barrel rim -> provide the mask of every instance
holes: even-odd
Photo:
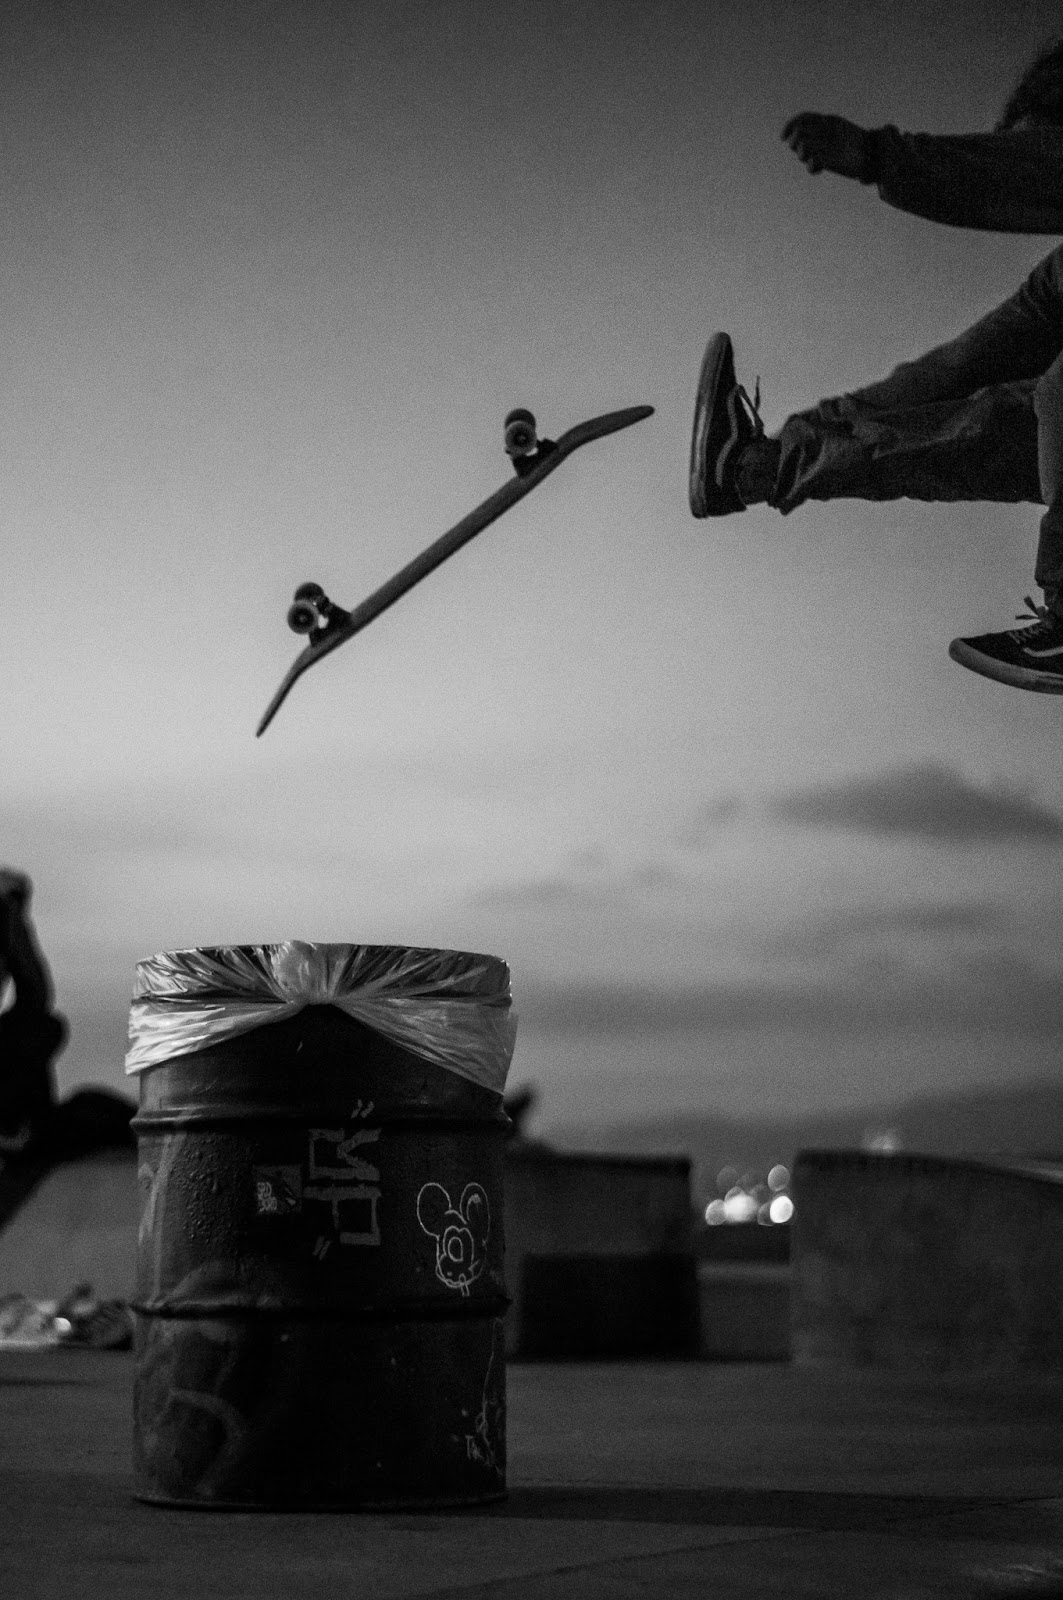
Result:
[[[368,957],[382,957],[392,952],[414,957],[450,957],[469,964],[486,964],[500,976],[509,974],[509,966],[505,959],[490,953],[455,947],[410,945],[382,942],[306,940],[268,940],[210,944],[176,947],[154,952],[137,960],[136,970],[158,961],[198,955],[216,959],[235,954],[250,958],[261,952],[276,952],[289,945],[298,944],[316,952],[357,952]]]

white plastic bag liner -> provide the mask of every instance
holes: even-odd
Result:
[[[290,1018],[309,1004],[330,1004],[424,1059],[501,1094],[515,1046],[516,1016],[511,1010],[510,979],[507,963],[492,956],[447,950],[291,941],[277,944],[205,948],[159,953],[138,963],[131,1007],[125,1072],[133,1074],[182,1055],[208,1048],[258,1027]]]

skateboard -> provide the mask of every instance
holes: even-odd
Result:
[[[536,418],[526,409],[513,410],[505,417],[503,446],[512,463],[515,476],[405,566],[351,611],[332,602],[318,583],[303,583],[297,588],[286,618],[293,632],[308,635],[308,643],[290,667],[257,727],[257,737],[266,730],[297,680],[318,661],[353,637],[434,569],[523,498],[579,447],[650,417],[654,407],[643,405],[598,416],[579,424],[554,441],[537,437]]]

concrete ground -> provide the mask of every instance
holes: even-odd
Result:
[[[916,1382],[805,1369],[783,1363],[515,1364],[509,1370],[510,1499],[491,1509],[435,1515],[283,1514],[169,1511],[137,1503],[130,1493],[131,1355],[61,1349],[0,1353],[0,1595],[18,1600],[72,1596],[113,1600],[269,1600],[383,1600],[403,1596],[459,1596],[474,1600],[626,1600],[632,1597],[697,1596],[701,1600],[966,1597],[1063,1594],[1063,1383]]]

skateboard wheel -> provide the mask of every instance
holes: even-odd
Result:
[[[536,423],[534,415],[529,411],[519,408],[510,412],[506,417],[504,423],[504,448],[506,453],[515,459],[533,453],[537,446]]]
[[[293,599],[298,602],[304,600],[316,604],[326,599],[325,592],[319,584],[312,582],[306,582],[298,586],[294,593]]]
[[[297,599],[289,608],[287,614],[288,626],[295,632],[299,634],[309,634],[316,629],[319,619],[319,614],[315,606],[308,599]]]

